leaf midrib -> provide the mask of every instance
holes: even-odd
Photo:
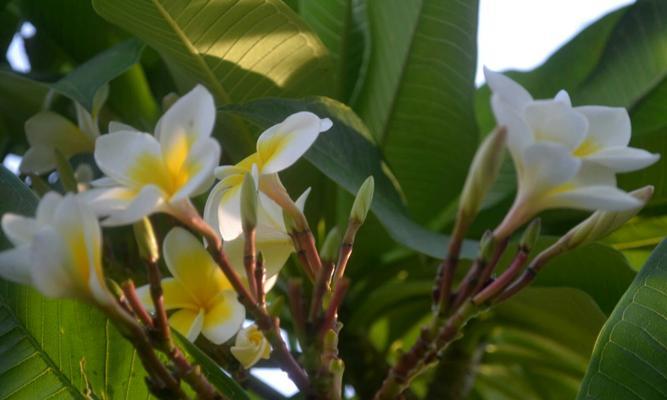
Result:
[[[168,12],[162,5],[159,0],[151,0],[157,10],[165,21],[184,44],[186,48],[195,59],[197,63],[206,75],[210,84],[212,89],[216,92],[216,97],[224,104],[230,103],[230,98],[224,89],[197,50],[184,32]]]

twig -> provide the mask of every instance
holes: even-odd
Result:
[[[265,275],[266,273],[264,265],[263,258],[261,252],[257,258],[256,257],[256,262],[254,274],[255,274],[254,279],[256,286],[257,290],[256,292],[257,296],[257,300],[259,307],[265,309],[266,305],[266,295],[264,285]]]
[[[313,291],[308,318],[309,323],[314,323],[316,319],[321,311],[322,304],[324,296],[329,286],[330,279],[333,272],[334,264],[329,262],[325,262],[318,276]]]
[[[349,287],[350,283],[349,279],[343,278],[337,283],[327,309],[325,312],[319,331],[319,336],[323,338],[327,331],[335,327],[339,308],[343,301],[346,292]]]
[[[122,285],[122,289],[126,299],[131,308],[134,313],[145,326],[153,328],[153,321],[150,315],[146,311],[141,302],[136,292],[136,288],[132,280],[126,280]]]
[[[167,314],[164,305],[163,291],[161,284],[161,274],[158,266],[156,262],[152,260],[147,260],[145,262],[147,267],[148,277],[151,296],[155,311],[155,315],[152,327],[154,327],[162,344],[168,349],[172,349],[174,346],[171,337]]]
[[[490,300],[508,286],[511,282],[521,271],[525,265],[528,259],[528,249],[522,246],[520,247],[518,252],[508,269],[503,272],[494,282],[475,295],[472,301],[478,305]]]

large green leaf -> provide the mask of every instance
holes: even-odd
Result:
[[[45,97],[48,92],[48,86],[44,84],[31,80],[21,75],[12,72],[0,70],[0,116],[7,126],[11,139],[13,143],[25,143],[24,128],[25,121],[34,114],[40,111]]]
[[[335,98],[346,100],[350,98],[357,83],[365,57],[369,48],[367,34],[367,21],[365,17],[365,0],[300,0],[299,13],[318,35],[330,51],[336,70],[336,85]]]
[[[334,100],[318,97],[301,100],[263,99],[241,105],[223,106],[222,111],[231,111],[251,120],[263,129],[279,122],[294,112],[306,110],[315,113],[321,117],[330,117],[333,122],[333,128],[320,136],[314,145],[305,155],[306,159],[326,175],[350,193],[354,193],[369,174],[375,176],[375,192],[372,210],[393,238],[402,245],[431,256],[440,258],[444,256],[447,240],[445,236],[427,230],[410,219],[401,205],[401,199],[390,179],[383,168],[380,152],[374,144],[368,140],[369,133],[363,123],[350,108]],[[474,255],[475,245],[467,241],[463,252],[465,256]]]
[[[425,221],[444,208],[458,195],[478,140],[473,111],[474,79],[476,60],[477,1],[441,0],[371,0],[367,3],[371,44],[371,50],[368,68],[360,93],[353,106],[369,127],[406,194],[408,207],[418,221]]]
[[[200,81],[213,91],[219,102],[240,101],[271,95],[297,96],[309,94],[327,94],[330,80],[321,78],[331,74],[332,66],[325,47],[289,7],[279,0],[221,0],[213,2],[202,1],[144,0],[92,0],[96,11],[106,19],[135,35],[154,48],[163,56],[178,78],[186,87]]]
[[[100,87],[117,77],[127,70],[133,65],[138,62],[145,45],[136,39],[131,39],[106,50],[78,67],[63,78],[51,85],[51,87],[66,96],[84,106],[87,110],[92,111],[94,97]]]
[[[103,315],[88,305],[72,301],[47,299],[32,289],[0,280],[0,399],[25,400],[50,398],[65,399],[109,398],[120,399],[148,398],[148,393],[143,379],[145,373],[138,358],[133,350]],[[11,211],[31,215],[37,200],[28,188],[7,170],[0,167],[0,213]],[[1,235],[2,248],[6,248],[8,244],[5,238]]]
[[[632,400],[663,399],[667,396],[667,242],[662,242],[653,253],[617,306],[604,326],[595,346],[593,357],[578,395],[578,399]]]

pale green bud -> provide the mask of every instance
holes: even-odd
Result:
[[[336,260],[340,243],[340,233],[338,227],[335,227],[330,230],[325,239],[323,243],[322,247],[320,251],[320,255],[322,260],[328,262],[333,262]]]
[[[519,243],[519,247],[525,251],[529,252],[533,249],[539,237],[541,229],[541,220],[538,218],[531,222],[525,230],[521,238]]]
[[[495,250],[497,242],[494,236],[492,231],[489,230],[485,232],[480,241],[480,257],[482,260],[489,261],[493,254]]]
[[[159,258],[159,249],[152,225],[149,219],[145,217],[141,220],[133,224],[133,230],[138,247],[140,256],[145,259],[151,262],[156,262]]]
[[[173,104],[177,101],[178,101],[179,97],[178,95],[172,92],[166,95],[162,98],[162,102],[161,104],[163,112],[165,112],[170,109]]]
[[[634,197],[640,201],[640,205],[632,209],[621,211],[597,211],[572,229],[560,240],[567,249],[571,249],[603,238],[615,231],[633,217],[637,215],[653,195],[654,190],[654,186],[647,186],[629,193]]]
[[[473,159],[461,194],[459,206],[459,218],[463,219],[462,223],[465,225],[469,224],[479,211],[483,200],[486,194],[496,180],[502,164],[507,135],[507,131],[505,127],[498,127],[490,134],[485,139],[479,147]]]
[[[350,219],[360,223],[364,222],[370,209],[373,198],[374,190],[374,178],[370,175],[360,187],[353,203],[350,214]]]
[[[257,224],[257,192],[255,182],[253,177],[250,173],[246,173],[241,188],[241,218],[244,231],[249,231],[255,228]]]

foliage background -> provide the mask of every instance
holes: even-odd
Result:
[[[478,141],[493,127],[488,88],[474,88],[478,2],[474,0],[226,0],[204,1],[160,0],[0,0],[0,50],[4,50],[22,22],[31,21],[38,33],[25,43],[32,69],[28,76],[18,76],[4,64],[0,70],[0,156],[26,151],[23,123],[45,105],[73,118],[70,98],[90,107],[95,89],[110,80],[110,99],[102,115],[103,125],[118,119],[150,132],[161,111],[161,98],[171,92],[182,93],[198,81],[214,92],[220,110],[215,134],[223,142],[225,164],[249,154],[259,130],[298,110],[308,109],[334,120],[334,129],[321,137],[302,162],[285,174],[284,180],[293,195],[312,185],[313,190],[306,212],[321,237],[333,226],[345,221],[353,192],[369,173],[377,178],[372,220],[362,229],[348,273],[354,281],[340,317],[345,323],[340,346],[347,366],[345,381],[361,399],[370,398],[383,378],[389,362],[415,340],[418,322],[428,317],[432,276],[444,246],[464,177]],[[663,158],[656,166],[622,177],[619,184],[629,190],[649,183],[656,186],[655,196],[641,216],[602,243],[589,245],[554,261],[525,294],[487,314],[467,327],[467,335],[448,350],[444,361],[417,381],[409,395],[418,398],[470,398],[474,399],[659,398],[667,397],[667,335],[663,246],[635,280],[635,274],[664,235],[667,222],[666,162]],[[132,351],[96,312],[73,302],[47,300],[31,290],[4,282],[0,283],[0,399],[67,398],[147,398],[140,367]],[[659,0],[640,0],[593,23],[534,71],[508,74],[538,97],[550,97],[563,87],[571,93],[575,104],[601,104],[627,107],[632,115],[633,145],[662,154],[667,146],[667,4]],[[515,190],[513,170],[508,162],[471,234],[472,239],[501,218]],[[0,175],[0,210],[31,213],[36,197],[21,181],[3,169]],[[109,232],[119,244],[109,260],[114,277],[132,276],[133,243],[121,241],[122,229]],[[545,215],[546,244],[585,215],[581,213],[555,211]],[[586,373],[597,336],[610,315],[595,352],[590,372]],[[268,389],[253,379],[254,395]],[[471,255],[477,243],[469,241],[463,254]],[[280,283],[272,294],[274,299],[285,294]],[[299,274],[293,265],[286,266],[285,275]],[[59,185],[56,175],[49,180],[55,188]],[[282,317],[289,332],[289,316]]]

